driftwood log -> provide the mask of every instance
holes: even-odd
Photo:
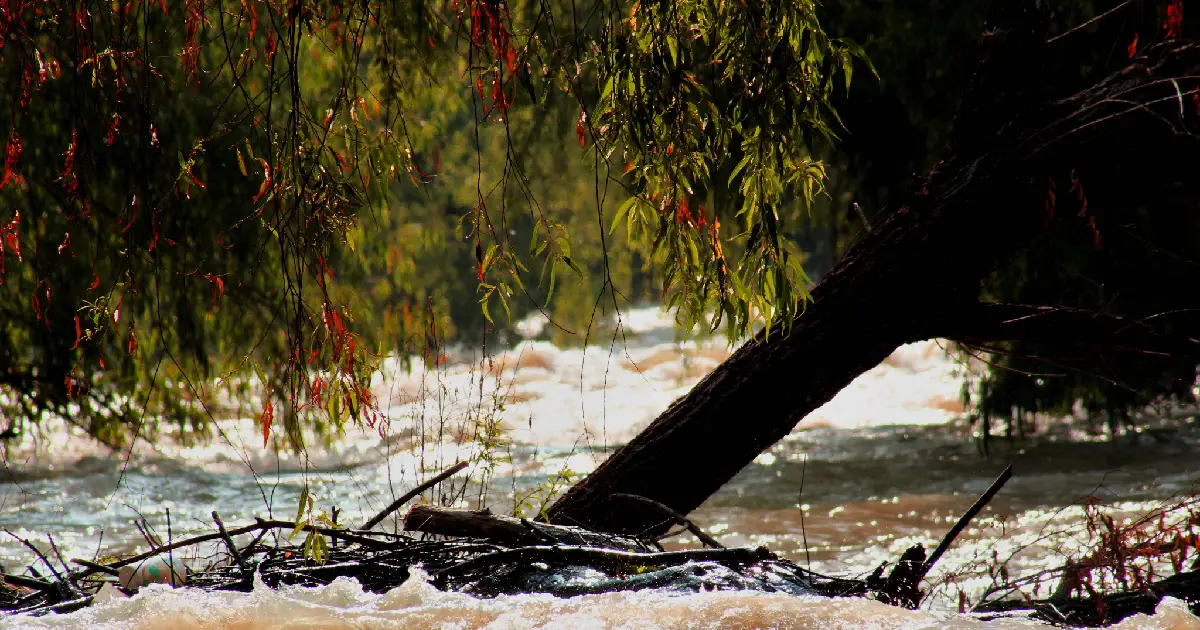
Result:
[[[448,508],[422,504],[413,506],[404,518],[404,530],[444,536],[484,539],[509,546],[530,545],[560,545],[596,547],[638,552],[652,552],[660,550],[637,538],[596,532],[576,527],[535,523],[528,520],[493,514],[487,510],[478,511]]]

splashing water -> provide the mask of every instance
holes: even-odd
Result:
[[[142,628],[261,630],[281,628],[364,629],[368,628],[447,629],[612,628],[616,629],[685,628],[697,629],[760,628],[826,629],[1011,628],[1050,627],[1022,618],[1003,618],[986,621],[966,615],[904,610],[870,600],[737,592],[715,592],[686,595],[671,595],[645,591],[588,595],[564,599],[546,595],[503,596],[487,600],[436,590],[417,571],[405,584],[381,595],[365,593],[356,581],[341,577],[326,587],[270,589],[259,583],[251,593],[207,592],[154,585],[128,599],[118,594],[89,608],[68,615],[0,620],[0,628],[85,628],[103,630]],[[1200,629],[1200,620],[1188,613],[1184,602],[1168,598],[1161,602],[1153,616],[1136,615],[1111,628]]]
[[[353,431],[300,457],[262,447],[262,434],[251,418],[222,420],[223,438],[210,446],[183,447],[166,440],[134,447],[127,463],[64,426],[6,448],[1,461],[0,526],[43,547],[49,531],[65,557],[93,557],[103,531],[103,548],[114,554],[145,548],[131,521],[141,515],[166,539],[165,509],[169,509],[175,538],[210,530],[209,512],[217,508],[227,524],[282,510],[289,519],[306,483],[320,502],[342,508],[342,523],[360,523],[424,477],[460,459],[472,459],[475,481],[490,466],[490,486],[445,484],[433,498],[465,506],[483,501],[502,512],[564,469],[585,474],[729,355],[720,341],[674,342],[669,315],[647,308],[626,314],[627,343],[615,347],[561,348],[531,340],[497,356],[405,371],[389,360],[373,387],[392,426],[385,440],[371,430]],[[998,442],[986,459],[952,422],[961,415],[959,370],[934,341],[904,346],[801,422],[796,431],[757,459],[691,516],[726,545],[763,545],[817,571],[842,574],[867,572],[918,541],[931,548],[1009,460],[1017,475],[936,567],[929,579],[934,585],[965,571],[955,585],[976,599],[995,579],[977,568],[1007,559],[1014,576],[1047,569],[1084,547],[1082,499],[1092,494],[1121,522],[1186,491],[1200,474],[1196,453],[1200,436],[1193,423],[1131,436],[1137,446],[1094,439],[1053,419],[1040,419],[1043,438]],[[582,596],[566,600],[534,595],[481,600],[436,590],[417,578],[384,595],[365,594],[349,580],[316,589],[257,589],[250,595],[152,587],[63,617],[3,621],[3,627],[261,627],[879,627],[975,627],[986,622],[946,611],[957,607],[949,590],[933,601],[933,611],[908,612],[869,601],[730,592],[684,595],[646,592]],[[1200,627],[1178,602],[1165,601],[1154,616],[1130,619],[1119,627]],[[498,458],[472,437],[483,422],[497,422],[511,440]],[[19,542],[0,539],[0,562],[11,570],[35,560]],[[1028,627],[1028,619],[986,621],[987,627]],[[694,546],[686,536],[671,543],[676,547]]]

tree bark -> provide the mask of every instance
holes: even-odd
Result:
[[[626,537],[596,533],[574,527],[531,523],[525,519],[492,514],[488,511],[477,511],[449,508],[425,504],[413,505],[404,518],[404,530],[410,532],[419,532],[447,536],[485,539],[508,545],[533,545],[542,544],[583,546],[617,549],[636,552],[649,552],[658,550],[640,541]]]
[[[671,522],[659,513],[633,502],[609,500],[614,493],[630,493],[656,500],[685,515],[697,507],[754,458],[790,432],[798,422],[904,343],[937,337],[994,339],[1035,332],[1054,319],[1015,321],[1011,314],[1036,314],[1031,306],[1020,312],[978,304],[980,281],[1000,263],[1036,238],[1051,220],[1085,220],[1123,202],[1196,202],[1200,179],[1187,172],[1198,156],[1196,139],[1184,126],[1196,123],[1190,100],[1200,85],[1200,49],[1188,42],[1164,42],[1147,48],[1126,67],[1076,94],[1054,95],[1053,64],[1065,66],[1082,33],[1047,43],[1034,9],[1023,3],[1012,14],[998,18],[985,38],[981,64],[963,99],[946,158],[924,177],[884,224],[875,226],[812,291],[812,304],[788,328],[778,324],[756,336],[556,502],[548,511],[548,522],[585,525],[599,530],[637,534],[660,534]],[[1066,183],[1077,178],[1087,181],[1088,197],[1068,195]],[[1056,202],[1052,180],[1063,182]]]

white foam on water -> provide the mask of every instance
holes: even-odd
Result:
[[[312,438],[303,457],[289,452],[280,431],[274,431],[265,447],[261,428],[253,417],[218,420],[219,434],[210,444],[185,446],[166,436],[153,442],[138,440],[129,458],[135,466],[152,462],[162,467],[180,463],[212,472],[239,474],[255,471],[339,470],[393,457],[420,440],[448,445],[470,440],[481,423],[496,420],[513,443],[553,448],[614,447],[625,443],[731,354],[723,338],[675,342],[671,315],[656,307],[633,309],[623,315],[624,334],[612,345],[560,348],[544,341],[524,341],[491,357],[436,366],[427,365],[418,357],[411,359],[411,369],[403,369],[398,359],[386,359],[371,387],[388,422],[386,432],[395,442],[387,444],[376,429],[352,426],[328,445]],[[901,346],[889,359],[859,377],[833,399],[806,417],[797,428],[856,428],[894,424],[942,424],[962,413],[958,400],[960,384],[953,364],[935,341]],[[1,466],[26,477],[54,476],[88,462],[102,470],[123,456],[97,444],[78,429],[61,423],[47,425],[6,444],[0,454]],[[520,328],[536,333],[535,325],[523,321]],[[573,465],[577,472],[591,466]]]
[[[694,629],[759,628],[823,629],[1028,628],[1050,627],[1024,618],[1009,617],[985,622],[971,616],[939,612],[911,611],[860,598],[832,598],[744,592],[712,592],[680,595],[648,591],[611,593],[562,599],[547,595],[523,595],[481,599],[433,588],[419,572],[402,585],[383,594],[366,593],[354,579],[339,578],[325,588],[290,587],[273,590],[258,583],[251,593],[215,592],[153,584],[129,599],[116,594],[88,608],[68,614],[0,619],[0,628],[46,628],[111,630],[176,628],[183,629],[269,630],[401,628],[408,629],[499,629],[560,628],[566,630],[684,628]],[[1182,601],[1165,597],[1153,615],[1137,615],[1111,627],[1121,630],[1137,628],[1200,630],[1200,619],[1190,614]]]
[[[485,361],[427,369],[419,360],[408,374],[390,364],[374,390],[394,422],[413,417],[421,409],[429,410],[432,393],[451,403],[448,415],[459,420],[471,414],[483,415],[496,394],[507,399],[506,406],[493,413],[516,442],[546,446],[611,446],[626,443],[676,399],[680,397],[731,354],[723,338],[674,342],[670,315],[656,308],[635,309],[622,317],[627,334],[611,346],[592,345],[585,348],[558,348],[546,342],[526,341]],[[937,340],[904,345],[883,363],[864,373],[833,399],[806,417],[798,428],[856,428],[894,424],[925,425],[947,423],[963,412],[959,398],[961,383],[954,366]],[[533,333],[538,328],[524,321],[520,329]]]

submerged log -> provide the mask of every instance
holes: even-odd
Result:
[[[779,323],[752,339],[548,509],[548,523],[581,524],[604,531],[656,535],[672,522],[645,504],[612,499],[620,493],[643,496],[683,514],[690,513],[756,457],[792,431],[798,422],[904,343],[939,337],[980,342],[1020,338],[1069,345],[1082,365],[1103,365],[1113,352],[1141,352],[1147,344],[1158,354],[1200,356],[1200,344],[1191,338],[1167,339],[1153,326],[1185,312],[1137,323],[1045,305],[993,305],[980,302],[980,283],[997,265],[1037,238],[1052,220],[1087,221],[1123,205],[1200,202],[1200,180],[1191,171],[1200,152],[1197,136],[1186,130],[1184,100],[1200,91],[1200,46],[1180,39],[1147,46],[1123,68],[1097,83],[1074,92],[1056,92],[1074,84],[1055,68],[1078,67],[1078,48],[1098,45],[1082,32],[1048,41],[1033,1],[1003,3],[984,39],[982,61],[962,101],[946,156],[902,201],[883,224],[876,225],[812,291],[812,303],[789,327]],[[1077,177],[1087,179],[1087,206],[1064,198],[1055,219],[1053,180],[1068,182]]]
[[[404,531],[426,533],[446,536],[485,539],[505,545],[543,545],[547,544],[594,547],[643,552],[659,550],[636,538],[595,532],[575,527],[535,523],[528,520],[493,514],[487,510],[465,510],[421,504],[412,507],[404,518]]]

